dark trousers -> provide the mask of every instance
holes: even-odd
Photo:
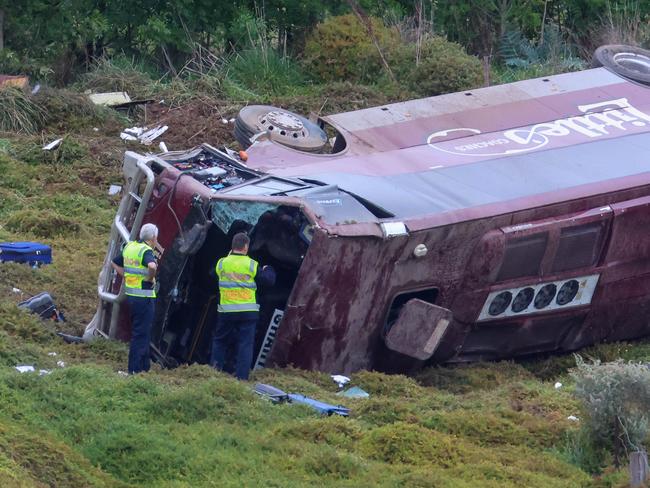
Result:
[[[227,313],[219,312],[217,316],[213,334],[211,357],[210,364],[217,369],[223,370],[229,347],[235,347],[236,358],[235,375],[238,379],[248,380],[253,358],[255,333],[259,314],[255,312],[231,312]]]
[[[155,306],[155,299],[151,298],[137,297],[127,296],[127,300],[130,310],[132,329],[128,360],[128,372],[131,374],[150,370],[150,350],[151,332]]]

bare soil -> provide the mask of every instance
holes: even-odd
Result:
[[[229,120],[235,117],[240,107],[214,100],[204,100],[200,99],[191,101],[179,106],[172,106],[156,103],[149,104],[146,109],[146,115],[142,120],[149,128],[158,125],[166,125],[170,128],[154,142],[165,142],[169,150],[180,150],[187,149],[204,142],[213,145],[233,145],[235,141],[233,133],[233,124],[229,123],[224,124],[222,119]]]

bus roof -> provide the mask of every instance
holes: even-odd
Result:
[[[630,82],[603,68],[599,68],[388,105],[324,117],[324,121],[333,125],[346,140],[347,148],[338,154],[318,155],[291,150],[272,141],[261,141],[249,148],[249,166],[276,176],[303,178],[334,185],[367,201],[400,219],[460,213],[456,218],[432,219],[437,223],[479,217],[468,209],[512,201],[512,206],[499,205],[498,213],[599,193],[650,183],[647,160],[650,153],[650,88]]]

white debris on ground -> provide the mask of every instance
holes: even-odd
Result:
[[[64,361],[60,360],[58,361],[57,362],[57,366],[61,368],[65,368],[66,367],[66,363]]]
[[[161,152],[165,153],[168,152],[168,149],[165,143],[161,141],[159,144],[159,148]]]
[[[128,377],[129,376],[127,372],[121,370],[116,373],[120,376]]]
[[[63,140],[63,138],[59,138],[43,146],[42,149],[45,151],[49,151],[55,149],[60,146]]]
[[[146,130],[146,128],[134,126],[134,127],[124,129],[120,135],[121,139],[131,141],[136,141],[141,134]]]
[[[554,386],[554,387],[556,390],[561,388],[563,386],[562,383],[558,382],[556,382]]]
[[[331,375],[332,380],[336,382],[339,388],[343,388],[346,383],[350,382],[350,378],[342,375]]]
[[[579,418],[573,415],[571,415],[567,417],[567,420],[577,422],[575,421],[579,421]]]
[[[48,356],[52,356],[53,357],[57,356],[57,353],[55,352],[48,352]]]
[[[139,138],[142,144],[147,145],[151,145],[154,140],[168,130],[169,127],[165,125],[161,126],[158,126],[150,130],[143,133]]]
[[[30,365],[20,365],[15,367],[16,370],[21,373],[32,372],[36,371],[35,370],[34,366]]]
[[[125,92],[107,92],[105,93],[94,93],[88,94],[89,98],[95,105],[109,106],[116,106],[124,104],[131,102],[130,96]]]
[[[17,365],[19,366],[15,366],[15,368],[18,372],[23,373],[28,373],[37,372],[36,368],[32,365]],[[51,370],[41,369],[37,371],[39,376],[47,375],[51,373]]]
[[[108,195],[111,196],[117,195],[117,194],[121,192],[122,188],[122,186],[121,185],[117,185],[111,184],[109,187],[108,191]]]
[[[133,127],[124,129],[120,134],[120,138],[127,141],[140,141],[141,144],[147,145],[151,145],[155,139],[167,131],[169,127],[165,125],[160,125],[150,129],[143,127]]]

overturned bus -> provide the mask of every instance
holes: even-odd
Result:
[[[250,256],[276,269],[278,279],[275,287],[258,291],[261,310],[254,366],[287,365],[338,373],[366,369],[408,373],[430,363],[499,359],[552,351],[571,351],[592,343],[640,337],[650,333],[650,87],[619,72],[636,70],[638,51],[610,53],[614,66],[605,67],[310,119],[271,107],[255,106],[242,109],[235,128],[238,140],[247,147],[247,155],[204,145],[189,151],[149,155],[126,152],[124,159],[125,190],[114,224],[99,284],[99,308],[86,333],[128,340],[130,326],[119,278],[111,270],[110,261],[146,221],[159,226],[159,288],[151,347],[164,365],[208,361],[211,330],[218,299],[213,267],[228,251],[232,234],[245,229],[251,237]]]

